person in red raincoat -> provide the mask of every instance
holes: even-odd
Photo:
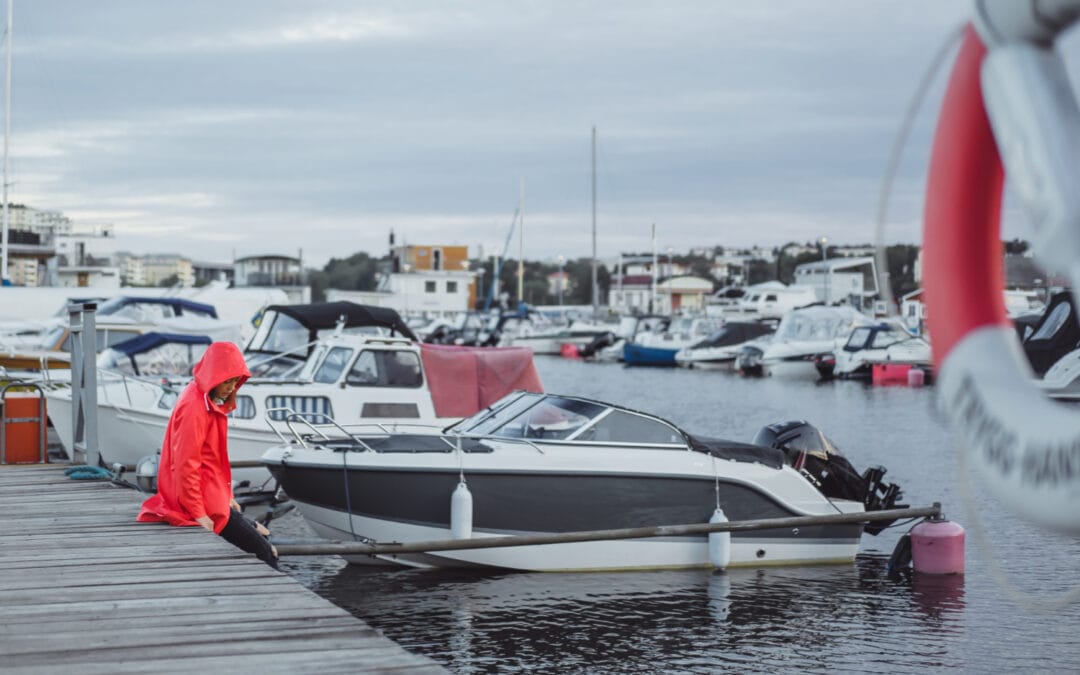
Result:
[[[236,392],[251,375],[241,352],[232,342],[216,342],[211,344],[193,371],[194,377],[181,394],[170,417],[163,441],[157,479],[158,493],[144,501],[137,519],[143,522],[166,522],[175,526],[201,526],[218,534],[240,548],[255,555],[272,566],[277,567],[276,552],[267,539],[268,531],[263,527],[243,517],[233,496],[231,472],[227,449],[227,415],[236,408]]]

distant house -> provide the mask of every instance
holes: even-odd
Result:
[[[196,285],[199,285],[215,281],[224,281],[231,285],[234,281],[234,263],[206,262],[201,262],[193,261],[192,264]]]
[[[652,276],[644,274],[630,275],[621,275],[617,274],[612,276],[609,294],[609,306],[618,313],[633,314],[651,313],[655,311],[652,305]]]
[[[688,275],[671,277],[657,284],[657,313],[670,314],[681,312],[696,313],[704,311],[705,307],[705,296],[713,292],[713,281]]]
[[[311,291],[304,278],[301,258],[282,255],[257,255],[238,258],[233,263],[234,287],[270,287],[282,289],[293,303],[310,303]]]
[[[806,263],[796,267],[793,286],[808,286],[814,288],[819,300],[828,304],[845,302],[860,310],[872,306],[872,301],[878,297],[877,275],[875,257],[855,258],[842,257]]]

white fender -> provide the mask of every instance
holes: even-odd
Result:
[[[472,537],[473,515],[473,502],[471,494],[463,480],[452,493],[451,504],[451,539],[467,539]]]
[[[715,569],[726,569],[730,563],[731,557],[731,534],[728,530],[721,532],[712,532],[708,534],[708,546],[710,561]],[[709,524],[729,522],[721,508],[717,507],[709,520]]]

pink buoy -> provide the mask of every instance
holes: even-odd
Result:
[[[578,346],[572,343],[562,343],[560,350],[561,357],[575,359],[580,358],[580,354]]]
[[[925,383],[925,371],[919,368],[911,368],[907,374],[907,382],[909,387],[922,387]]]
[[[928,574],[964,574],[964,557],[965,535],[963,527],[956,523],[945,520],[927,520],[915,526],[910,533],[912,549],[912,562],[915,571]]]

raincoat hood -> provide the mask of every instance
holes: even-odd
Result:
[[[238,376],[237,390],[251,375],[240,349],[233,342],[215,342],[210,345],[200,361],[195,366],[193,370],[194,379],[200,391],[207,394],[215,387],[225,381]]]

